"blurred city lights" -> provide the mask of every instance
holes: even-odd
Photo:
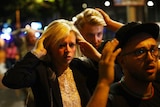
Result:
[[[40,37],[41,33],[40,35],[40,32],[36,32],[35,34],[36,38]]]
[[[0,33],[0,38],[8,40],[12,39],[11,38],[10,34],[6,33],[2,33],[1,35]]]
[[[75,17],[73,17],[72,20],[74,22],[78,19]]]
[[[25,27],[26,29],[30,29],[31,27],[28,23]]]
[[[44,30],[46,30],[48,26],[46,26],[45,25]]]
[[[11,38],[11,36],[10,35],[12,31],[11,27],[5,27],[7,28],[2,28],[2,33],[0,34],[0,38],[8,40],[12,39]]]
[[[43,2],[43,0],[36,0],[37,3],[39,3]]]
[[[147,6],[154,6],[154,5],[153,1],[148,1],[147,4]]]
[[[40,36],[42,32],[39,31],[42,30],[42,23],[40,22],[32,22],[31,24],[31,28],[37,31],[35,34],[35,35],[37,38],[40,37]],[[28,27],[29,27],[29,26],[28,25]]]
[[[82,6],[82,8],[85,8],[83,9],[87,8],[87,4],[85,3],[83,3]]]
[[[56,0],[45,0],[43,1],[53,2]]]
[[[5,33],[11,33],[12,29],[9,27],[5,28],[2,28],[2,32]]]
[[[104,5],[108,7],[109,5],[110,7],[110,2],[109,1],[105,1]]]
[[[35,30],[38,30],[42,29],[42,26],[41,22],[32,22],[31,24],[31,28]]]

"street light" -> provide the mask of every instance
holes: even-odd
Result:
[[[108,7],[109,5],[110,7],[110,1],[105,1],[104,5]]]
[[[154,5],[153,1],[148,1],[147,4],[147,6],[154,6]]]

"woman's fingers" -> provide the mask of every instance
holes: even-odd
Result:
[[[39,58],[40,58],[47,54],[47,51],[44,47],[43,43],[45,39],[45,37],[43,36],[41,37],[37,40],[35,45],[33,49],[32,50],[33,53]]]

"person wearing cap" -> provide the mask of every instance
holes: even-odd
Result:
[[[99,80],[95,91],[92,97],[89,102],[87,107],[97,107],[97,105],[100,107],[156,107],[160,107],[160,83],[156,80],[158,65],[158,50],[157,41],[159,33],[159,27],[157,24],[153,23],[140,23],[132,22],[127,24],[122,27],[117,31],[114,39],[106,44],[105,47],[102,52],[102,56],[100,61],[99,64]],[[120,64],[123,70],[124,74],[124,75],[120,82],[112,83],[114,79],[114,65],[115,61]]]

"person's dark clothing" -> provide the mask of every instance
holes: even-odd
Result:
[[[132,95],[130,92],[126,91],[123,85],[122,84],[124,83],[119,82],[115,82],[117,83],[112,84],[110,91],[107,107],[160,107],[160,84],[155,82],[153,82],[154,89],[154,93],[152,97],[147,99],[148,98],[139,98],[135,96],[136,95],[132,93]]]
[[[15,66],[14,66],[7,71],[2,81],[4,85],[10,88],[15,89],[30,87],[31,87],[34,95],[34,99],[36,103],[36,107],[63,107],[61,95],[57,77],[56,78],[56,73],[51,70],[50,66],[43,61],[40,60],[31,53],[30,52],[26,54],[26,55],[21,61],[16,63]],[[89,76],[91,76],[92,70],[88,68],[88,63],[84,63],[86,62],[79,60],[81,59],[73,59],[70,65],[70,67],[72,70],[74,78],[81,100],[82,107],[86,107],[86,105],[88,102],[90,98],[90,94],[86,84]]]
[[[88,83],[90,84],[88,84],[90,88],[88,89],[91,89],[90,92],[93,93],[95,88],[97,84],[98,78],[98,68],[99,70],[98,65],[99,65],[98,62],[91,59],[88,59],[92,62],[90,63],[93,63],[94,70],[97,74],[91,77],[95,78],[90,80],[95,80],[91,82]],[[115,73],[114,78],[114,82],[116,82],[120,81],[123,75],[123,73],[122,68],[119,66],[120,65],[115,63],[114,70],[115,71],[114,75]],[[100,47],[97,49],[99,53],[102,53],[102,51],[105,45],[109,40],[102,42]],[[93,74],[95,74],[94,72]]]
[[[89,62],[92,63],[93,72],[95,72],[91,74],[92,76],[91,77],[93,78],[89,79],[89,83],[88,81],[87,85],[88,86],[91,93],[93,93],[97,84],[99,73],[98,75],[99,63],[96,61],[92,61],[94,60],[87,58],[91,61]],[[117,64],[115,63],[114,69],[115,73],[114,78],[114,82],[112,83],[120,81],[123,75],[123,73],[122,69],[119,64]],[[98,52],[102,53],[102,51],[105,45],[109,40],[107,41],[102,42],[100,47],[98,48]],[[91,67],[90,68],[91,70]]]

